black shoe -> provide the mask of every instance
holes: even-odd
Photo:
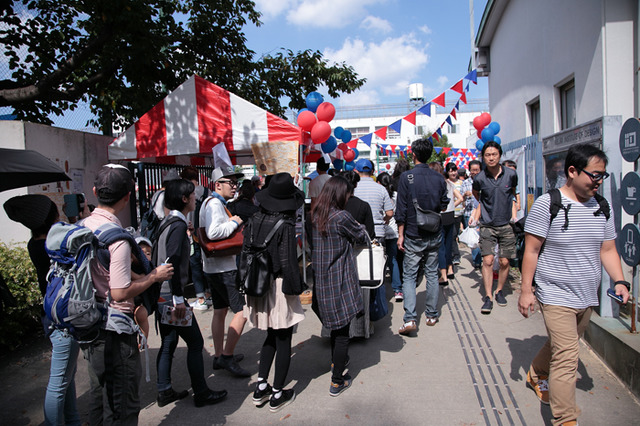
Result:
[[[292,389],[281,390],[280,398],[276,398],[272,395],[270,399],[270,412],[276,412],[293,402],[295,399],[295,391]]]
[[[218,364],[219,357],[215,357],[214,355],[213,362],[213,370],[216,370],[224,368],[220,366]],[[244,358],[244,354],[234,354],[233,356],[233,360],[236,362],[241,362]]]
[[[481,309],[481,313],[487,315],[491,313],[493,307],[493,303],[490,299],[489,296],[485,296],[483,305]]]
[[[196,407],[202,407],[206,405],[211,405],[220,402],[225,399],[227,395],[227,391],[225,390],[219,391],[209,390],[202,394],[198,395],[194,395],[194,403]]]
[[[253,398],[253,403],[257,406],[261,406],[270,400],[272,392],[272,388],[267,382],[267,387],[263,390],[259,390],[258,386],[256,386],[256,390],[254,391]],[[262,383],[264,382],[259,382]]]
[[[502,290],[501,290],[497,292],[494,297],[496,302],[499,306],[507,306],[507,301],[502,292]]]
[[[239,366],[239,364],[232,357],[228,357],[222,356],[217,361],[218,366],[230,372],[238,377],[249,377],[253,374]]]
[[[159,392],[157,398],[157,403],[159,407],[165,406],[175,401],[185,398],[189,393],[186,389],[180,392],[176,392],[173,388],[163,391]]]

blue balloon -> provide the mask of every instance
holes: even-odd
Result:
[[[484,143],[491,141],[494,139],[495,133],[491,129],[487,127],[488,128],[483,129],[481,133],[481,138]]]
[[[321,148],[323,152],[328,154],[332,152],[336,149],[337,145],[337,141],[335,137],[331,136],[325,141],[325,142],[321,144]]]
[[[297,116],[301,115],[299,114],[305,111],[308,111],[308,108],[303,108],[301,109],[300,109]]]
[[[346,143],[350,142],[352,137],[352,133],[348,130],[344,130],[341,136],[341,140]]]
[[[334,159],[332,163],[335,169],[339,171],[342,170],[344,164],[344,160],[340,159]]]
[[[501,127],[500,127],[499,123],[495,122],[491,122],[488,126],[488,128],[492,130],[495,136],[496,135],[500,132]]]
[[[480,151],[481,151],[484,145],[484,143],[481,139],[477,140],[475,145],[477,150]]]
[[[497,136],[494,136],[493,141],[500,145],[501,145],[501,138]]]
[[[324,100],[322,95],[318,92],[310,92],[306,97],[305,102],[306,100],[306,105],[309,110],[315,113],[317,109],[317,108]]]
[[[344,167],[344,168],[346,171],[350,171],[355,169],[355,162],[353,161],[349,162],[347,162]]]
[[[359,154],[359,150],[355,149],[357,148],[352,148],[352,150],[355,154],[354,160],[358,158]]]
[[[334,135],[337,139],[341,139],[342,133],[343,135],[344,129],[341,127],[339,126],[334,129]]]

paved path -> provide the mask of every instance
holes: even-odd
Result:
[[[293,357],[288,378],[297,393],[296,401],[278,413],[270,413],[267,407],[257,408],[250,401],[257,375],[257,364],[264,333],[258,330],[246,329],[236,351],[246,354],[242,365],[255,373],[251,378],[238,379],[218,370],[214,374],[210,367],[213,350],[210,332],[211,311],[196,313],[205,339],[205,364],[210,388],[229,390],[227,401],[215,406],[194,408],[191,397],[160,409],[155,402],[155,359],[159,345],[158,336],[152,336],[150,353],[152,382],[141,384],[142,411],[139,424],[146,425],[277,424],[281,423],[315,425],[323,424],[412,425],[537,425],[550,424],[551,413],[548,407],[540,404],[532,391],[525,387],[526,372],[531,359],[547,338],[540,312],[525,320],[517,311],[517,282],[507,292],[508,307],[495,307],[491,315],[481,315],[480,276],[469,267],[468,253],[450,286],[441,290],[442,317],[435,327],[427,327],[422,317],[417,337],[403,337],[396,333],[402,322],[402,304],[390,302],[390,315],[375,324],[375,333],[369,340],[355,340],[350,347],[353,387],[336,399],[329,396],[330,368],[328,339],[320,338],[320,322],[306,305],[307,318],[300,325],[293,339]],[[48,376],[49,348],[46,341],[42,340],[0,369],[0,424],[13,425],[41,424],[43,420],[41,405]],[[577,384],[577,400],[582,409],[580,425],[636,424],[640,422],[640,404],[586,345],[581,344],[581,359]],[[174,388],[189,388],[185,362],[186,348],[182,342],[176,352],[173,371]],[[78,403],[82,414],[86,419],[88,381],[84,359],[79,359],[77,381]],[[424,283],[418,289],[418,307],[424,307]]]

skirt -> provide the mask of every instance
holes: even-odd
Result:
[[[246,304],[243,309],[243,314],[250,326],[261,330],[274,329],[286,329],[295,325],[303,320],[305,316],[299,296],[285,295],[282,291],[282,278],[277,278],[272,284],[268,293],[262,297],[246,296]]]

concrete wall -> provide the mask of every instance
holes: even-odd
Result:
[[[33,123],[16,121],[0,121],[0,135],[3,135],[0,145],[6,148],[34,150],[44,155],[60,166],[74,180],[70,182],[53,183],[33,186],[0,193],[0,205],[13,196],[27,194],[43,194],[48,196],[57,204],[60,211],[62,220],[66,220],[62,208],[64,195],[83,191],[89,203],[98,204],[92,191],[95,174],[100,167],[108,162],[107,147],[114,138],[105,136],[57,128]],[[24,244],[30,237],[30,231],[25,227],[8,219],[4,210],[0,208],[0,242]],[[123,223],[129,223],[128,210],[122,218]]]

